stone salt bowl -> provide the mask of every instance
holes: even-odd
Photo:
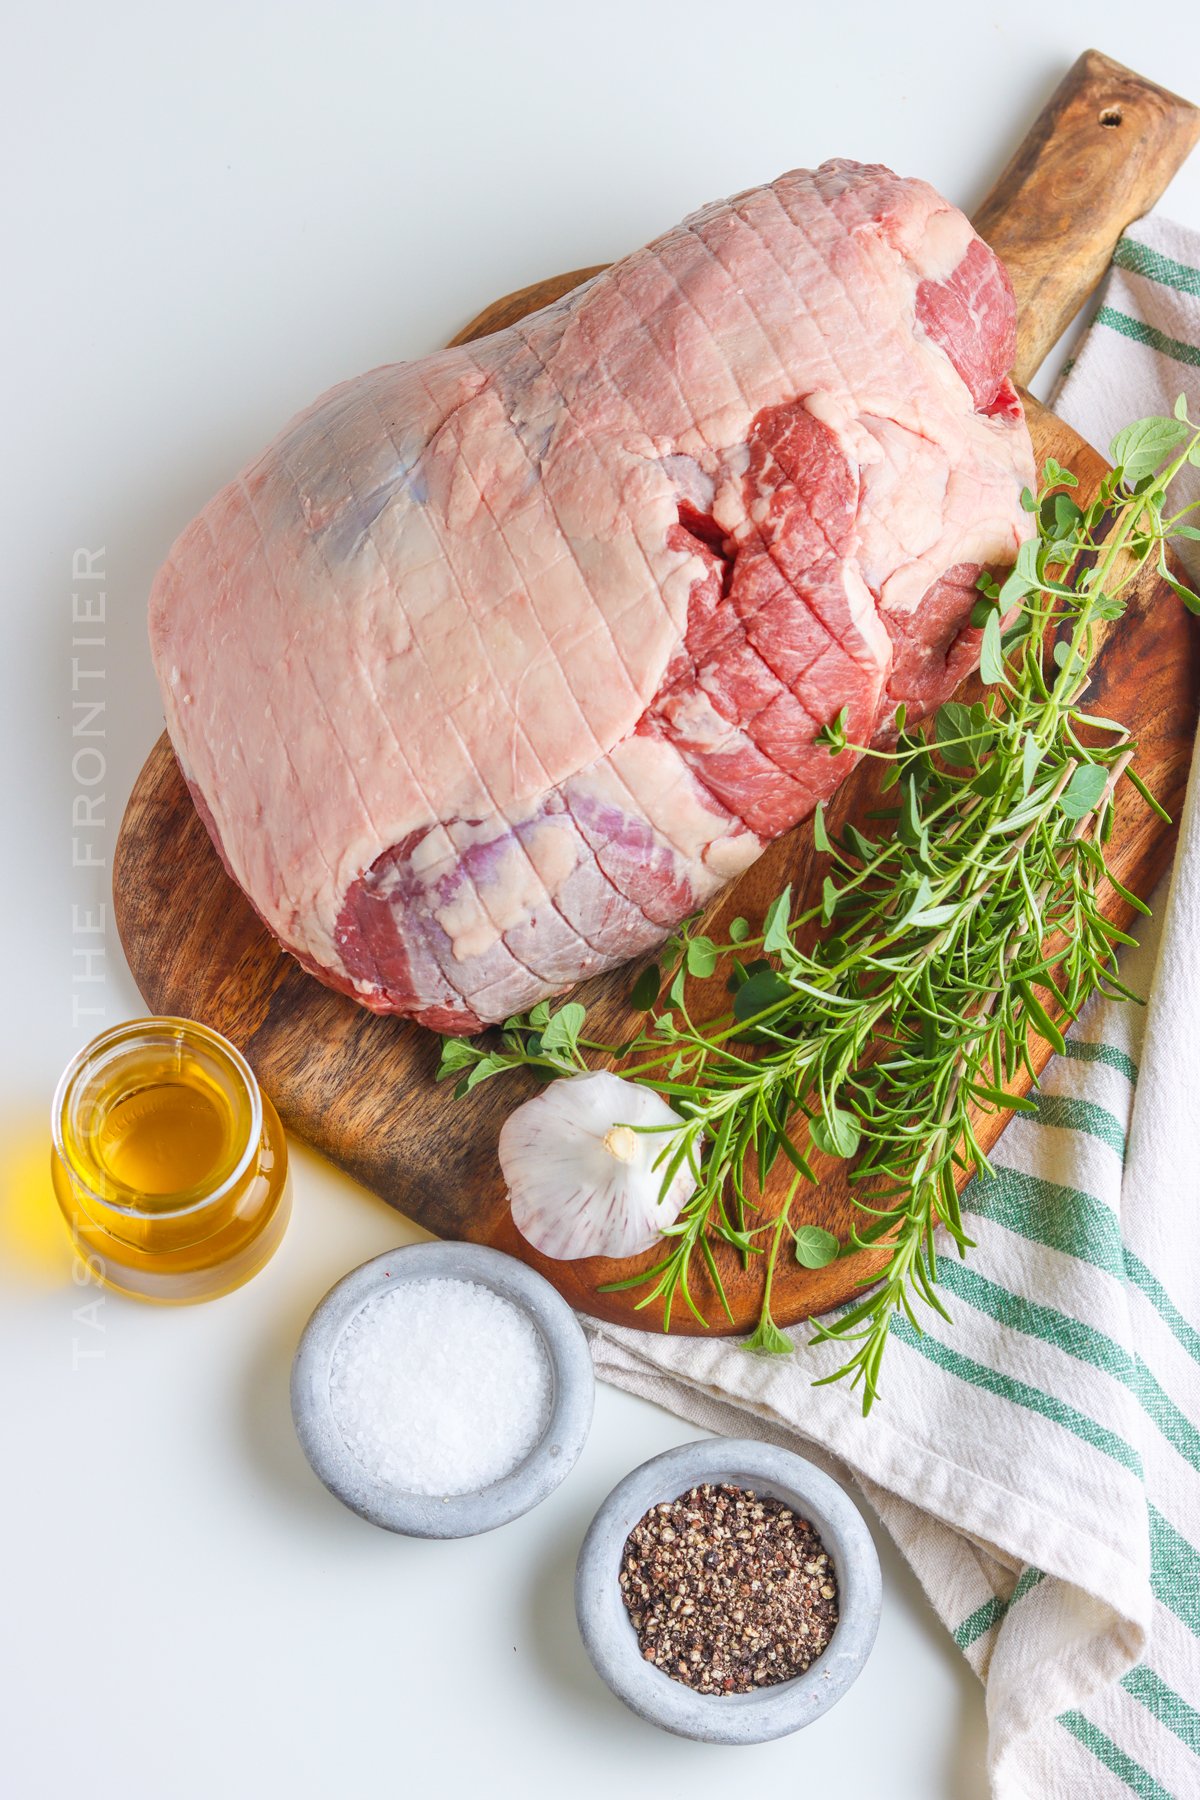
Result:
[[[874,1644],[881,1610],[881,1574],[872,1538],[857,1508],[834,1481],[797,1455],[757,1441],[712,1439],[686,1445],[647,1461],[619,1483],[599,1509],[582,1546],[576,1572],[576,1609],[583,1641],[594,1666],[613,1692],[642,1718],[677,1735],[714,1743],[746,1744],[784,1736],[812,1722],[840,1699],[860,1673]],[[651,1506],[669,1501],[703,1483],[730,1484],[778,1499],[812,1524],[832,1561],[838,1586],[839,1621],[826,1650],[802,1676],[741,1695],[701,1695],[644,1660],[618,1584],[623,1548],[629,1533]]]
[[[402,1535],[430,1538],[464,1537],[500,1527],[536,1506],[560,1484],[578,1458],[590,1430],[594,1400],[594,1376],[585,1337],[571,1309],[545,1279],[509,1255],[471,1244],[436,1242],[404,1247],[369,1261],[343,1278],[318,1305],[302,1336],[292,1368],[291,1408],[300,1444],[318,1477],[335,1496],[366,1520]],[[479,1491],[445,1497],[409,1492],[373,1476],[348,1447],[336,1421],[330,1398],[331,1369],[338,1339],[362,1307],[379,1294],[402,1283],[433,1279],[461,1280],[486,1286],[523,1312],[537,1330],[550,1364],[553,1384],[549,1416],[541,1439],[511,1472]]]

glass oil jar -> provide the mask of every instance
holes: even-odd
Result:
[[[286,1141],[277,1113],[241,1054],[219,1034],[194,1021],[170,1017],[138,1019],[105,1031],[75,1057],[59,1082],[53,1105],[51,1170],[54,1190],[79,1254],[98,1277],[125,1294],[160,1302],[188,1302],[217,1297],[243,1284],[266,1263],[282,1239],[290,1212]]]

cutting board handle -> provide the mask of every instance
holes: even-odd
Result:
[[[1086,50],[1074,63],[973,218],[974,226],[1003,259],[1014,283],[1018,312],[1016,379],[1026,385],[1104,274],[1121,231],[1153,206],[1200,136],[1200,109],[1094,50]]]

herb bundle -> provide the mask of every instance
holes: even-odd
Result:
[[[1165,818],[1131,763],[1136,747],[1120,722],[1091,715],[1082,705],[1103,627],[1122,617],[1128,584],[1148,561],[1194,613],[1200,600],[1169,573],[1164,548],[1174,538],[1200,539],[1188,506],[1170,515],[1166,496],[1184,465],[1200,465],[1200,432],[1180,399],[1173,418],[1143,419],[1118,435],[1109,452],[1114,466],[1087,507],[1077,504],[1075,475],[1049,461],[1038,493],[1021,496],[1037,527],[1002,586],[984,574],[972,623],[981,629],[982,702],[949,701],[918,727],[898,707],[892,748],[848,744],[844,712],[818,735],[833,755],[847,748],[884,761],[879,831],[832,830],[819,807],[811,829],[826,866],[819,901],[797,910],[789,888],[775,899],[758,929],[738,918],[721,944],[687,924],[635,986],[634,1003],[647,1017],[633,1042],[617,1047],[585,1040],[583,1006],[543,1004],[506,1023],[498,1045],[449,1039],[438,1077],[456,1077],[459,1093],[511,1067],[532,1066],[550,1077],[587,1068],[587,1054],[618,1058],[617,1073],[661,1092],[684,1121],[659,1152],[664,1191],[686,1163],[697,1183],[652,1269],[618,1286],[646,1285],[642,1306],[660,1302],[666,1328],[679,1301],[704,1322],[689,1286],[698,1257],[725,1301],[713,1244],[722,1240],[764,1267],[761,1317],[748,1349],[790,1352],[770,1309],[773,1278],[784,1250],[811,1267],[866,1249],[885,1251],[885,1267],[863,1276],[864,1298],[815,1327],[814,1341],[838,1340],[847,1359],[827,1381],[849,1376],[872,1406],[892,1318],[901,1310],[919,1331],[923,1304],[948,1317],[937,1292],[937,1224],[966,1255],[956,1176],[990,1171],[974,1125],[977,1112],[1034,1109],[1010,1089],[1022,1065],[1036,1079],[1030,1039],[1063,1048],[1058,1018],[1072,1021],[1095,993],[1132,998],[1117,975],[1117,947],[1132,942],[1103,913],[1108,888],[1142,913],[1148,910],[1106,867],[1117,788],[1126,781]],[[858,1220],[847,1245],[803,1219],[802,1185],[816,1181],[810,1151],[849,1159]],[[693,1020],[689,981],[725,983],[733,1001],[716,1019]],[[781,1156],[791,1171],[783,1206],[768,1216],[759,1197]]]

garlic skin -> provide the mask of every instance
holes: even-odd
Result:
[[[652,1166],[668,1143],[669,1133],[659,1129],[649,1133],[629,1128],[679,1126],[685,1122],[655,1093],[603,1070],[558,1080],[514,1111],[501,1127],[499,1153],[515,1226],[533,1247],[554,1261],[592,1257],[627,1258],[652,1248],[695,1190],[695,1178],[686,1164],[677,1172],[663,1201],[659,1200],[663,1170]]]

